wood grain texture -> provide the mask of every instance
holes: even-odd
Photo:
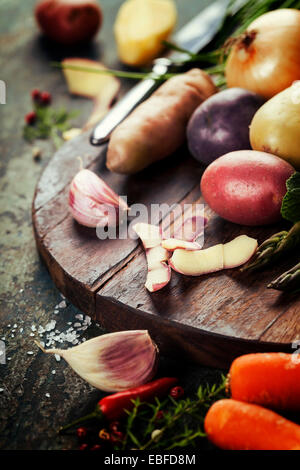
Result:
[[[66,144],[52,159],[42,175],[37,187],[33,204],[33,218],[35,235],[39,251],[46,263],[55,283],[65,296],[79,308],[98,320],[107,331],[140,328],[148,328],[164,353],[189,357],[203,364],[218,367],[227,367],[235,356],[243,353],[255,351],[291,351],[293,341],[300,339],[300,300],[265,288],[268,282],[289,266],[289,259],[281,265],[265,271],[253,274],[247,273],[241,274],[237,268],[199,277],[191,277],[172,272],[171,282],[163,289],[151,294],[144,288],[147,269],[145,254],[138,240],[132,239],[99,240],[94,229],[85,228],[76,223],[68,212],[68,188],[73,177],[79,169],[78,155],[82,160],[82,165],[95,171],[119,194],[127,196],[129,205],[140,202],[150,208],[151,204],[170,204],[204,203],[200,193],[199,182],[204,168],[192,159],[185,148],[179,149],[177,153],[136,175],[128,177],[109,172],[105,166],[106,147],[91,147],[87,133]],[[281,230],[280,226],[257,228],[242,227],[223,220],[206,207],[209,223],[205,232],[205,247],[226,242],[243,233],[258,239],[259,243],[274,232]],[[163,223],[166,219],[158,210],[154,221]]]

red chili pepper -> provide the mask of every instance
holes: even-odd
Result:
[[[159,398],[166,396],[172,387],[177,383],[178,379],[176,378],[165,377],[128,390],[109,395],[101,399],[93,412],[61,428],[60,431],[63,431],[79,423],[80,422],[95,418],[100,419],[106,418],[108,421],[117,420],[126,415],[125,409],[129,411],[133,409],[134,405],[131,400],[139,399],[143,402],[148,402],[156,397]]]

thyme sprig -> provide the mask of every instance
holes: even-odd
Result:
[[[170,396],[163,401],[156,399],[154,403],[144,403],[139,400],[135,400],[133,410],[127,413],[127,417],[124,424],[125,432],[125,438],[122,444],[115,446],[120,450],[126,450],[135,449],[139,450],[160,449],[169,450],[182,447],[195,446],[202,439],[206,437],[203,426],[204,419],[207,411],[213,402],[224,397],[226,380],[222,374],[220,384],[199,386],[195,398],[188,397],[175,400]],[[162,412],[162,417],[158,420],[159,411]]]

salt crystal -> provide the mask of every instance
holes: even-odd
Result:
[[[76,322],[76,324],[75,322],[73,326],[76,328],[81,327],[81,323]]]
[[[82,314],[77,314],[76,316],[75,314],[75,318],[76,318],[81,321],[84,319],[82,318],[84,318]]]
[[[56,321],[54,320],[50,321],[45,327],[45,330],[48,331],[50,331],[54,329],[56,325]]]
[[[33,355],[34,354],[33,351],[28,351],[27,354],[29,355]]]
[[[2,388],[0,388],[0,393],[4,391],[4,389]]]
[[[52,370],[51,372],[54,376],[56,374],[56,370]]]
[[[17,328],[17,324],[15,324],[14,323],[13,328]]]
[[[7,327],[10,328],[11,326],[11,324],[8,324]]]
[[[54,314],[58,314],[59,312],[59,310],[58,309],[54,309]]]
[[[63,308],[66,308],[67,305],[65,300],[63,300],[56,306],[61,309]]]
[[[35,335],[35,333],[30,333],[29,336],[34,337]]]
[[[50,394],[49,393],[45,393],[45,396],[48,398],[50,398]]]
[[[34,325],[32,325],[31,328],[32,331],[36,331],[36,326]]]
[[[61,359],[61,357],[57,354],[54,355],[57,362],[59,362]]]
[[[38,329],[38,333],[41,334],[45,332],[45,329],[41,326],[39,326]]]
[[[23,331],[23,327],[21,327],[19,331],[20,331],[21,334]]]
[[[13,334],[11,334],[11,338],[14,338],[15,335]]]
[[[19,293],[21,293],[25,290],[23,289],[21,289],[20,288]]]

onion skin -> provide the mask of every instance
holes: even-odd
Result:
[[[102,24],[102,11],[95,0],[42,0],[35,6],[35,18],[40,28],[44,34],[57,43],[68,46],[89,41],[96,35]]]
[[[300,79],[300,11],[293,9],[279,9],[267,13],[254,20],[243,35],[235,41],[228,58],[226,65],[225,74],[228,87],[242,87],[259,94],[268,99],[290,86],[294,81]]]

